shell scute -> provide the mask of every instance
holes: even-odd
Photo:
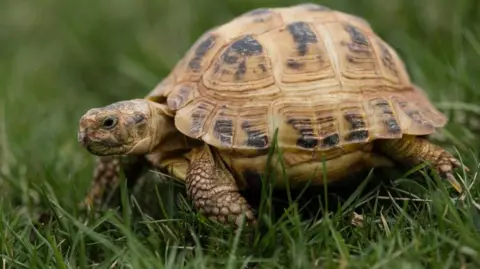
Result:
[[[329,105],[323,106],[318,104],[314,109],[315,125],[319,135],[320,140],[319,149],[329,149],[336,146],[340,143],[340,132],[339,125],[336,118],[336,105]]]
[[[236,130],[237,136],[235,140],[236,148],[256,152],[264,150],[268,148],[270,144],[270,133],[268,116],[269,114],[269,106],[246,106],[238,109],[237,132]]]
[[[205,87],[206,94],[209,94],[228,99],[235,98],[244,98],[250,96],[272,95],[279,92],[278,87],[273,87],[275,82],[273,77],[270,59],[263,45],[252,35],[246,35],[232,42],[223,50],[220,53],[211,67],[206,72],[203,77],[203,83]]]
[[[373,47],[366,33],[359,28],[347,23],[338,23],[334,24],[329,24],[328,27],[330,34],[334,41],[334,45],[338,56],[338,60],[340,71],[344,80],[355,80],[351,83],[358,83],[356,80],[368,78],[379,78],[381,74],[379,72],[377,66],[377,61]]]
[[[226,118],[224,119],[218,119],[214,121],[213,129],[213,133],[216,139],[218,139],[222,145],[227,147],[231,147],[233,142],[233,132],[234,120]]]
[[[242,122],[240,126],[241,130],[246,134],[246,138],[242,144],[245,145],[245,148],[254,149],[266,149],[269,145],[269,140],[268,131],[264,128],[265,122],[245,119]]]
[[[342,122],[344,127],[343,137],[344,141],[344,144],[351,143],[363,143],[369,141],[369,127],[367,124],[366,117],[362,107],[357,105],[353,106],[345,107],[340,110],[342,114],[343,118]]]
[[[232,148],[234,145],[234,140],[236,136],[236,128],[238,124],[236,110],[227,105],[217,105],[218,108],[214,109],[214,112],[212,112],[212,116],[208,123],[205,127],[205,134],[200,138],[209,143],[214,144],[223,149]]]
[[[236,107],[228,105],[218,105],[214,107],[210,104],[204,102],[200,102],[194,106],[193,110],[188,109],[188,107],[179,110],[180,114],[178,125],[179,130],[189,135],[201,139],[207,143],[215,146],[222,150],[241,152],[244,154],[256,154],[269,147],[270,138],[269,127],[267,118],[268,114],[268,107],[257,107],[253,106],[245,107]],[[186,116],[191,114],[191,118]]]
[[[340,144],[340,128],[338,120],[336,116],[337,107],[335,104],[329,105],[328,104],[315,106],[310,103],[304,103],[292,101],[283,101],[276,103],[273,107],[273,113],[278,118],[278,122],[277,126],[279,127],[278,140],[279,146],[283,148],[295,148],[312,151],[313,150],[327,150]]]
[[[373,137],[388,139],[396,138],[400,138],[402,135],[402,130],[398,119],[393,106],[391,102],[387,98],[379,97],[375,97],[367,101],[367,110],[370,110],[370,131]]]
[[[291,118],[287,120],[287,124],[292,126],[299,134],[299,136],[296,141],[296,146],[307,149],[311,149],[317,147],[319,140],[314,131],[314,126],[312,120],[308,118]]]
[[[199,98],[185,107],[177,111],[175,118],[175,124],[178,129],[183,133],[188,136],[194,138],[199,138],[205,134],[205,130],[207,126],[207,121],[215,109],[215,105],[211,102],[203,98]]]
[[[395,104],[400,114],[402,123],[404,124],[406,132],[414,134],[434,133],[435,129],[434,123],[430,119],[424,115],[419,107],[412,102],[407,101],[402,98],[396,96],[391,98]]]
[[[170,110],[177,110],[182,108],[197,97],[198,97],[197,84],[190,82],[185,82],[176,85],[170,93],[167,98],[167,104]]]
[[[303,83],[314,80],[321,81],[335,78],[335,73],[323,41],[320,35],[317,34],[311,24],[305,22],[298,21],[285,25],[286,31],[280,32],[278,38],[285,41],[277,45],[282,63],[279,68],[281,72],[280,82],[292,87],[299,83]]]

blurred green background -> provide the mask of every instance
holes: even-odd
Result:
[[[90,183],[93,160],[90,155],[77,144],[76,136],[78,119],[87,109],[123,99],[144,96],[163,78],[198,37],[205,31],[253,8],[295,5],[301,1],[233,0],[104,0],[100,1],[48,0],[2,0],[0,6],[0,184],[4,209],[13,210],[18,206],[38,203],[38,183],[48,182],[64,205],[72,205],[72,195],[83,196]],[[451,149],[455,147],[476,167],[473,159],[480,144],[478,123],[480,92],[480,0],[367,0],[324,0],[317,3],[358,15],[369,21],[378,34],[393,46],[405,60],[413,80],[427,91],[434,103],[452,119],[440,140]]]

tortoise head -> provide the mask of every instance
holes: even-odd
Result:
[[[169,120],[165,111],[165,106],[143,99],[135,99],[131,100],[117,102],[104,107],[89,109],[80,119],[79,124],[78,139],[79,143],[91,153],[98,156],[117,155],[125,155],[129,154],[136,155],[146,154],[152,151],[161,141],[165,137],[163,134],[168,125]]]

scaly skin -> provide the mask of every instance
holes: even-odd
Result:
[[[106,203],[110,206],[119,206],[115,204],[119,199],[107,199],[115,195],[116,195],[120,179],[120,173],[123,172],[127,181],[127,188],[134,186],[142,174],[143,171],[148,165],[144,158],[140,156],[124,156],[120,157],[116,156],[102,156],[95,159],[93,178],[89,191],[81,206],[86,207],[89,211],[93,208],[102,208]]]
[[[457,192],[462,193],[463,189],[460,183],[455,178],[453,174],[453,169],[462,167],[462,164],[451,154],[444,149],[437,145],[436,145],[424,138],[408,135],[404,135],[401,139],[381,140],[376,141],[379,150],[398,162],[408,166],[414,166],[425,162],[430,163],[439,175],[448,181],[455,188]],[[463,167],[464,171],[469,171],[468,167]]]
[[[245,215],[245,223],[249,226],[255,225],[256,221],[253,211],[244,197],[239,193],[237,185],[233,176],[225,166],[220,158],[216,158],[210,150],[208,144],[205,147],[193,150],[192,159],[190,166],[187,172],[186,181],[187,195],[194,201],[194,205],[197,210],[209,219],[215,220],[223,224],[231,224],[240,227],[242,216]]]
[[[109,157],[96,157],[95,162],[92,182],[86,198],[80,206],[85,207],[89,210],[93,208],[100,208],[105,200],[104,194],[110,190],[115,188],[118,184],[119,180],[121,167],[119,158],[112,157],[108,156]]]

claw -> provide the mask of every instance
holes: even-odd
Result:
[[[467,166],[463,165],[460,161],[454,158],[451,158],[450,161],[455,168],[461,168],[466,172],[470,172],[470,170]]]
[[[437,167],[437,170],[442,177],[443,178],[447,180],[455,189],[458,193],[462,193],[463,192],[463,188],[462,186],[457,180],[454,176],[452,172],[455,168],[462,168],[467,172],[471,171],[470,170],[470,169],[462,164],[458,159],[452,157],[447,159],[448,161],[445,162],[441,165]]]
[[[447,172],[445,175],[445,177],[449,182],[455,189],[458,193],[462,193],[463,192],[463,188],[459,182],[456,179],[451,172]]]

